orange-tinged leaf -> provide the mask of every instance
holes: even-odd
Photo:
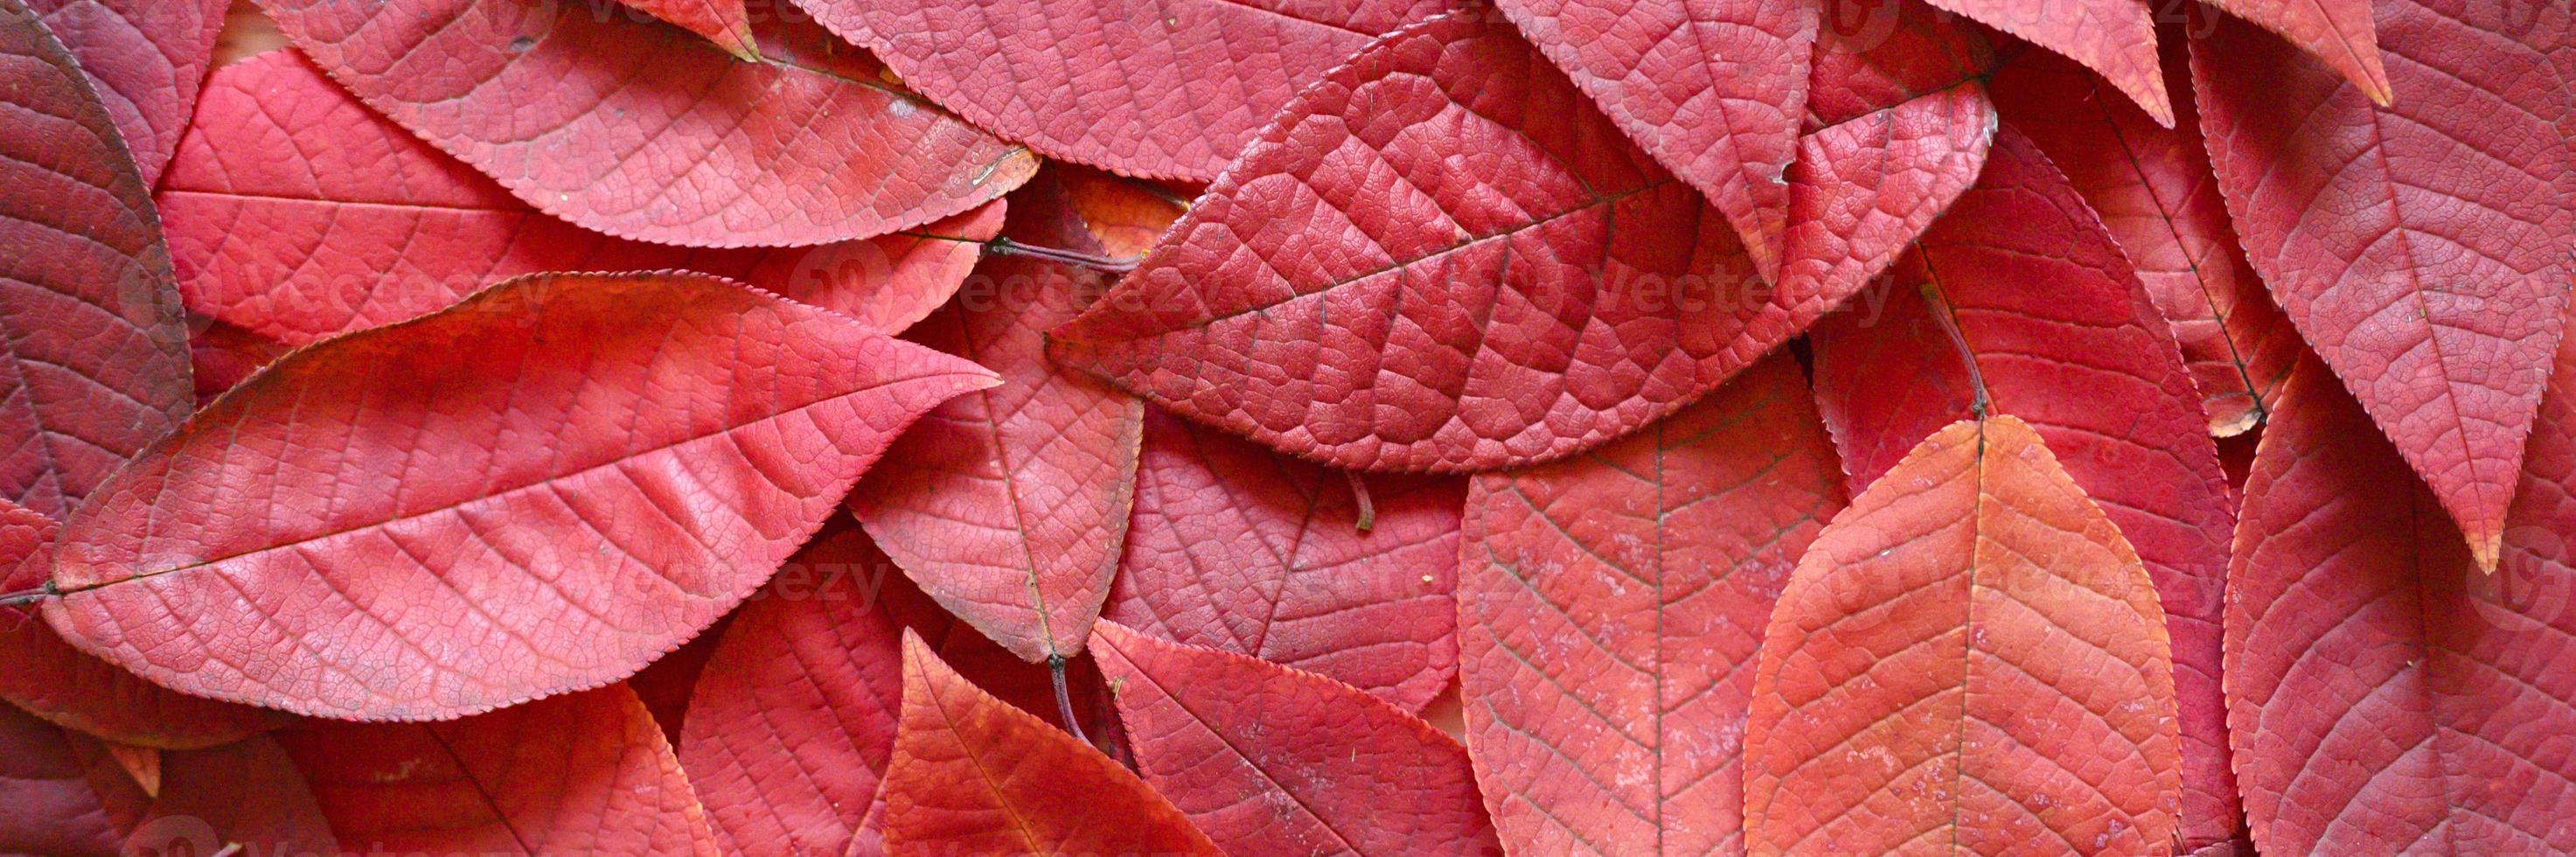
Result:
[[[1695,854],[1741,852],[1743,736],[1757,653],[1773,603],[1802,552],[1844,501],[1840,473],[1795,360],[1775,354],[1694,405],[1610,445],[1546,466],[1473,476],[1468,502],[1469,529],[1459,593],[1461,700],[1478,776],[1501,835],[1519,853]]]
[[[313,721],[275,736],[302,772],[342,846],[362,851],[531,855],[576,853],[713,857],[718,851],[705,817],[659,729],[634,695],[621,685],[562,696],[446,723],[372,724]]]
[[[1094,647],[1133,742],[1140,772],[1229,854],[1501,855],[1479,799],[1463,745],[1375,696],[1323,676],[1220,650],[1177,644],[1104,622],[1096,629]]]
[[[993,384],[990,372],[874,332],[847,317],[703,274],[544,275],[509,281],[432,316],[340,337],[292,353],[222,398],[118,475],[63,532],[46,619],[78,645],[155,681],[196,694],[353,719],[438,719],[616,681],[694,635],[750,592],[836,509],[842,495],[914,418],[952,396]]]
[[[2278,418],[2266,429],[2247,484],[2226,618],[2227,684],[2236,763],[2255,844],[2267,853],[2476,855],[2565,852],[2576,847],[2576,792],[2565,736],[2576,732],[2576,606],[2576,380],[2576,349],[2562,344],[2503,541],[2503,561],[2493,574],[2480,571],[2436,500],[2323,365],[2310,358],[2291,377]]]
[[[1751,853],[2001,853],[2021,848],[2079,853],[2149,854],[2173,847],[2180,786],[2174,694],[2164,623],[2153,587],[2127,541],[2073,482],[2030,427],[2010,416],[1956,422],[1934,433],[1830,522],[1800,562],[1773,615],[1763,644],[1747,740],[1746,828]]]
[[[972,853],[1220,855],[1220,850],[1177,809],[1122,766],[1067,733],[980,690],[943,663],[916,634],[904,634],[903,690],[898,735],[885,781],[884,846],[891,855],[945,855]]]
[[[627,6],[700,35],[738,57],[756,62],[760,54],[743,0],[616,0]],[[784,0],[769,0],[774,4]]]
[[[1124,259],[1141,257],[1188,208],[1188,199],[1160,185],[1092,170],[1069,167],[1052,173],[1063,186],[1068,201],[1092,237],[1110,258]]]

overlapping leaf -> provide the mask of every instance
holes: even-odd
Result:
[[[1994,96],[2005,113],[2066,175],[2122,249],[2159,310],[2170,323],[2201,394],[2213,435],[2230,436],[2259,425],[2277,389],[2302,350],[2297,334],[2264,290],[2262,281],[2246,263],[2200,141],[2196,112],[2188,99],[2178,104],[2179,123],[2171,129],[2158,127],[2134,107],[2111,98],[2091,74],[2052,54],[2033,52],[2020,57],[1993,81]],[[2168,79],[2187,82],[2181,44],[2166,51]]]
[[[0,704],[0,852],[85,857],[118,855],[123,832],[142,816],[150,800],[104,751],[97,739],[66,731],[7,704]]]
[[[907,336],[914,342],[977,362],[1001,374],[1001,386],[945,404],[925,417],[921,429],[898,440],[887,460],[851,499],[850,507],[878,543],[932,598],[1007,648],[1031,662],[1077,654],[1109,591],[1127,529],[1142,429],[1143,403],[1092,378],[1055,366],[1047,359],[1045,330],[1071,318],[1098,288],[1096,275],[1037,258],[996,256],[979,265],[972,284]],[[1082,241],[1082,231],[1054,182],[1042,178],[1021,200],[1008,234],[1016,240],[1055,248]]]
[[[1458,576],[1461,480],[1375,475],[1364,480],[1374,521],[1361,531],[1357,498],[1345,475],[1287,457],[1235,437],[1158,412],[1148,415],[1129,541],[1104,615],[1118,623],[1184,643],[1233,651],[1327,676],[1365,689],[1409,711],[1417,711],[1448,684],[1457,664],[1456,611],[1450,595]]]
[[[365,724],[318,721],[278,733],[277,738],[304,774],[336,837],[346,845],[390,852],[528,855],[581,853],[712,856],[719,852],[702,810],[656,725],[634,695],[621,685],[534,702],[449,723]]]
[[[1797,558],[1844,501],[1840,475],[1796,362],[1782,354],[1760,362],[1709,397],[1610,446],[1530,470],[1474,476],[1468,503],[1469,533],[1459,595],[1462,699],[1479,780],[1503,839],[1521,853],[1688,854],[1742,852],[1742,737],[1763,628]]]
[[[340,853],[339,846],[313,793],[282,747],[269,737],[259,736],[214,748],[162,753],[159,779],[150,808],[124,840],[124,855],[218,854],[231,847],[235,853],[285,855]]]
[[[708,39],[732,54],[747,60],[758,61],[760,53],[743,0],[616,0],[632,8],[691,31]]]
[[[1109,623],[1100,624],[1094,646],[1135,746],[1139,771],[1229,854],[1501,854],[1490,823],[1483,814],[1464,747],[1420,720],[1356,688],[1317,675],[1235,653],[1168,642]]]
[[[2374,102],[2385,105],[2392,99],[2391,85],[2378,48],[2371,0],[2211,0],[2210,5],[2282,36],[2352,83]],[[2203,18],[2194,20],[2204,23],[2211,19]]]
[[[885,848],[890,855],[915,855],[999,852],[1087,854],[1128,853],[1211,855],[1222,853],[1178,809],[1123,767],[1062,731],[983,692],[941,662],[915,634],[904,638],[903,694],[898,736],[886,779]]]
[[[1746,743],[1746,836],[1751,853],[1889,853],[1914,848],[1990,854],[2025,847],[2083,853],[2150,853],[2175,842],[2178,755],[2170,664],[2156,595],[2136,555],[2029,426],[2008,415],[1942,427],[1836,516],[1800,561],[1774,612],[1763,643]]]
[[[2476,567],[2439,505],[2325,367],[2310,359],[2294,374],[2255,461],[2232,569],[2226,640],[2231,729],[2255,844],[2271,853],[2554,853],[2576,847],[2576,792],[2561,736],[2576,728],[2576,679],[2563,668],[2576,635],[2576,572],[2568,551],[2576,536],[2576,426],[2576,349],[2563,348],[2502,543],[2505,560],[2491,576]]]
[[[65,44],[112,117],[146,187],[156,183],[190,117],[230,0],[29,0],[27,5],[43,19],[47,28]]]
[[[1792,219],[1815,224],[1786,238],[1792,259],[1777,290],[1760,280],[1722,215],[1654,164],[1509,28],[1460,13],[1415,25],[1384,39],[1295,99],[1132,273],[1083,316],[1055,332],[1058,355],[1182,413],[1295,454],[1347,468],[1467,471],[1555,458],[1601,443],[1686,404],[1847,296],[1966,185],[1982,152],[1992,113],[1975,87],[1959,88],[1831,127],[1805,139],[1791,200]]]
[[[2551,56],[2576,40],[2576,27],[2565,4],[2538,2],[2473,3],[2462,0],[2382,0],[2375,7],[2395,105],[2375,107],[2362,91],[2273,36],[2234,21],[2220,21],[2212,38],[2194,41],[2192,62],[2202,124],[2219,181],[2249,257],[2287,314],[2457,520],[2480,564],[2493,567],[2524,447],[2557,341],[2576,257],[2576,62],[2553,70]]]
[[[20,0],[0,0],[0,105],[10,116],[0,132],[0,338],[7,346],[0,368],[0,497],[59,518],[128,457],[176,425],[191,404],[186,334],[165,248],[151,202],[111,118],[74,61]]]
[[[992,384],[989,372],[870,331],[849,318],[701,274],[548,275],[514,280],[414,322],[356,333],[297,351],[205,410],[119,475],[65,530],[45,618],[85,649],[183,692],[367,720],[446,718],[620,679],[703,628],[753,589],[835,509],[843,493],[913,418],[954,395]]]
[[[702,247],[803,245],[876,236],[958,214],[1012,189],[1034,173],[1035,158],[899,91],[807,62],[742,62],[690,33],[617,15],[595,16],[584,3],[530,3],[496,0],[348,3],[331,0],[266,0],[260,5],[316,63],[386,116],[491,177],[535,208],[589,229],[631,239]]]
[[[1382,33],[1461,5],[1453,0],[1323,0],[1319,2],[1192,0],[1153,3],[1142,0],[796,0],[826,27],[881,56],[909,84],[973,122],[1053,157],[1137,176],[1208,181],[1254,139],[1256,131],[1298,92]]]
[[[197,124],[182,142],[168,179],[157,191],[183,293],[191,310],[282,341],[298,344],[443,308],[500,278],[541,271],[696,270],[739,279],[801,301],[843,312],[890,333],[928,315],[952,294],[1002,223],[1001,203],[994,202],[912,232],[807,249],[690,250],[610,238],[541,214],[486,178],[380,117],[290,51],[276,51],[224,68],[210,79]]]
[[[1096,171],[1070,167],[1052,173],[1063,186],[1068,202],[1092,238],[1111,259],[1138,258],[1155,244],[1163,232],[1188,209],[1187,199],[1158,184],[1123,178]]]
[[[2163,126],[2171,126],[2175,120],[2170,98],[2159,66],[2155,22],[2147,0],[1928,0],[1931,5],[1962,15],[2021,38],[2080,63],[2096,72]]]

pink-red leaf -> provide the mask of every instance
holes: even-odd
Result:
[[[73,60],[20,0],[0,0],[0,104],[10,117],[0,125],[0,320],[7,356],[0,360],[0,497],[58,519],[133,454],[180,422],[191,404],[184,322],[153,205],[108,113]]]
[[[120,837],[144,812],[150,800],[93,738],[66,731],[7,704],[0,704],[0,853],[77,857],[109,857],[119,854]]]
[[[905,82],[974,123],[1057,158],[1137,176],[1205,181],[1214,177],[1292,96],[1381,34],[1460,5],[1456,0],[1352,0],[1171,3],[1119,0],[795,0],[827,28],[877,53]]]
[[[2210,5],[2282,36],[2360,89],[2374,103],[2389,105],[2393,91],[2378,48],[2371,0],[2210,0]]]
[[[1777,290],[1760,280],[1725,220],[1697,193],[1658,168],[1509,28],[1461,12],[1416,25],[1385,38],[1296,99],[1128,277],[1081,317],[1055,332],[1058,355],[1181,412],[1280,449],[1342,467],[1394,470],[1470,471],[1561,457],[1618,436],[1695,399],[1856,289],[1973,176],[1992,114],[1973,86],[1901,106],[1808,137],[1795,182],[1825,188],[1790,208],[1812,227],[1787,237],[1792,259]]]
[[[277,51],[220,69],[209,82],[198,117],[157,194],[184,296],[191,310],[294,345],[443,308],[499,278],[543,271],[621,271],[685,269],[732,277],[895,333],[927,315],[953,293],[1002,222],[998,200],[915,231],[812,248],[693,250],[609,238],[540,214],[493,182],[380,117],[291,51]]]
[[[1933,6],[1959,14],[2020,37],[2091,68],[2164,127],[2174,124],[2174,113],[2158,59],[2156,31],[2148,0],[1927,0]]]
[[[2219,620],[2234,506],[2192,382],[2166,326],[2098,218],[2027,137],[2006,125],[1980,180],[1891,275],[1895,293],[1881,315],[1839,314],[1818,325],[1814,337],[1818,397],[1856,489],[1878,480],[1922,437],[1971,414],[1981,378],[1993,410],[2027,420],[2140,557],[2156,587],[2170,636],[2184,743],[2183,843],[2223,841],[2238,831],[2235,787],[2229,774],[2220,674]],[[1967,355],[1947,331],[1955,323]]]
[[[1479,800],[1464,747],[1420,720],[1360,690],[1318,675],[1231,652],[1176,644],[1105,622],[1097,628],[1095,649],[1134,742],[1139,771],[1229,854],[1501,855]]]
[[[1498,4],[1534,45],[1568,75],[1617,126],[1678,177],[1704,193],[1726,217],[1766,280],[1778,278],[1790,201],[1788,168],[1795,156],[1809,79],[1809,62],[1818,27],[1818,0],[1504,0]]]
[[[28,0],[28,6],[44,19],[45,26],[62,41],[90,81],[116,125],[146,188],[155,185],[190,117],[230,0]]]
[[[683,30],[593,13],[585,2],[527,3],[514,0],[404,0],[358,3],[329,0],[263,0],[262,6],[303,52],[378,111],[499,182],[533,207],[586,228],[634,240],[714,247],[807,245],[881,235],[963,212],[1014,188],[1034,173],[1035,158],[895,89],[801,63],[741,61]]]
[[[85,649],[183,692],[364,720],[448,718],[620,679],[702,629],[751,591],[832,512],[844,492],[913,418],[952,396],[994,383],[989,372],[869,330],[846,317],[701,274],[545,275],[509,281],[430,317],[333,339],[292,353],[215,403],[116,477],[64,532],[46,619]]]
[[[2008,118],[2058,166],[2103,222],[2172,329],[2199,390],[2213,435],[2232,436],[2259,426],[2278,387],[2302,352],[2301,341],[2245,260],[2200,140],[2196,112],[2188,99],[2176,105],[2181,121],[2171,129],[2157,126],[2133,106],[2109,97],[2096,77],[2055,54],[2030,51],[1993,79],[1993,96]],[[2182,44],[2171,44],[2166,53],[2169,80],[2188,81]]]
[[[2359,400],[2459,525],[2480,565],[2493,567],[2526,440],[2558,339],[2576,262],[2576,84],[2551,68],[2552,53],[2576,42],[2576,25],[2565,3],[2383,0],[2376,7],[2396,104],[2376,108],[2364,93],[2271,34],[2223,19],[2212,37],[2194,41],[2192,63],[2203,126],[2220,185],[2251,260],[2288,316]]]
[[[976,688],[942,662],[916,634],[904,634],[903,690],[898,735],[885,783],[884,847],[892,855],[947,855],[971,853],[1218,855],[1220,851],[1178,809],[1117,763],[1057,728]]]
[[[2173,689],[2163,623],[2152,585],[2128,543],[2068,476],[2031,427],[2008,415],[1942,427],[1836,516],[1800,561],[1771,618],[1762,648],[1746,745],[1746,831],[1751,853],[2009,852],[2152,853],[2174,844],[2179,783]]]
[[[316,721],[276,736],[303,774],[342,845],[362,851],[539,855],[580,853],[711,857],[718,852],[702,810],[655,723],[633,694],[621,685],[539,701],[448,723],[365,724]]]
[[[1001,374],[1002,385],[951,401],[924,417],[921,429],[905,435],[850,501],[851,509],[888,555],[942,605],[1013,652],[1032,662],[1078,653],[1108,591],[1127,529],[1142,428],[1143,402],[1079,372],[1057,367],[1046,358],[1046,330],[1071,318],[1098,288],[1098,275],[1055,262],[1019,256],[993,256],[977,267],[973,284],[906,336],[914,342],[974,361]],[[1088,243],[1054,180],[1042,179],[1017,198],[1008,235],[1017,241],[1062,249]]]
[[[2576,533],[2576,350],[2563,347],[2503,542],[2504,561],[2492,575],[2480,571],[2432,496],[2324,367],[2310,359],[2291,377],[2279,417],[2266,429],[2247,488],[2226,619],[2227,670],[2232,738],[2255,843],[2268,853],[2410,853],[2452,855],[2562,852],[2576,847],[2576,797],[2564,735],[2576,732],[2576,675],[2563,667],[2576,653],[2576,573],[2568,552]]]
[[[125,855],[215,855],[236,847],[241,855],[323,855],[341,853],[328,822],[303,775],[277,742],[262,735],[218,747],[161,753],[155,798],[144,817],[125,838],[122,850]]]
[[[1474,476],[1469,497],[1469,537],[1459,593],[1462,702],[1478,774],[1502,837],[1519,853],[1741,854],[1743,732],[1763,628],[1797,558],[1844,501],[1840,473],[1795,360],[1779,354],[1757,364],[1707,398],[1635,434],[1579,457],[1526,470]]]
[[[1383,475],[1364,478],[1375,516],[1370,530],[1359,530],[1357,499],[1346,476],[1157,411],[1148,415],[1129,541],[1105,614],[1117,623],[1184,643],[1227,650],[1318,673],[1365,689],[1409,711],[1417,711],[1447,686],[1457,663],[1454,603],[1463,482],[1457,479]]]
[[[738,57],[750,61],[758,61],[760,52],[755,40],[744,0],[616,0],[628,6],[700,35]],[[767,0],[772,3],[780,3],[784,0]]]
[[[1810,132],[1958,86],[1990,74],[1996,65],[1992,47],[1981,28],[1916,0],[1827,0],[1812,64],[1805,128]]]

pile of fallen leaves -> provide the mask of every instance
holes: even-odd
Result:
[[[40,854],[1699,854],[1703,853],[2530,854],[2576,850],[2576,339],[2562,338],[2576,281],[2576,14],[2557,0],[1316,0],[14,0],[0,2],[0,699],[0,851]]]

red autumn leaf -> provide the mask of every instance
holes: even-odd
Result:
[[[2359,88],[2375,103],[2387,105],[2392,99],[2391,86],[2380,55],[2373,18],[2372,0],[2210,0],[2210,5],[2282,36]]]
[[[700,35],[738,57],[748,61],[759,61],[760,53],[743,0],[617,0],[627,6]]]
[[[1381,34],[1460,5],[1452,0],[1329,0],[1312,4],[1165,3],[1119,0],[796,0],[824,26],[879,55],[905,82],[974,123],[1060,159],[1143,177],[1209,180],[1253,140],[1256,131],[1298,92]]]
[[[2564,735],[2576,730],[2576,675],[2565,669],[2576,634],[2576,568],[2569,562],[2576,524],[2576,349],[2563,346],[2503,541],[2504,560],[2493,574],[2480,571],[2428,491],[2322,364],[2306,361],[2288,384],[2280,417],[2266,431],[2248,485],[2226,620],[2231,732],[2255,843],[2269,853],[2547,854],[2576,848],[2576,785],[2570,785]]]
[[[227,743],[285,722],[282,713],[183,695],[147,681],[70,645],[40,618],[34,606],[0,607],[0,699],[63,726],[128,744],[183,749]],[[22,507],[0,501],[0,581],[0,592],[27,592],[45,585],[52,569],[57,522]]]
[[[547,275],[513,280],[417,321],[348,335],[294,352],[221,399],[116,477],[65,531],[45,617],[75,643],[159,683],[200,695],[354,719],[424,719],[456,716],[621,679],[723,615],[826,519],[844,492],[914,417],[952,396],[993,383],[990,373],[869,330],[845,317],[704,275]],[[211,503],[258,514],[200,514]]]
[[[19,0],[0,0],[0,104],[10,116],[0,140],[0,337],[7,340],[6,379],[0,385],[0,497],[58,519],[130,456],[180,422],[191,403],[184,322],[153,206],[109,116],[73,59]]]
[[[1968,182],[1992,116],[1973,87],[1901,106],[1809,136],[1801,162],[1791,211],[1808,225],[1787,238],[1792,260],[1779,289],[1761,282],[1723,218],[1639,151],[1508,28],[1461,13],[1412,26],[1381,41],[1298,97],[1130,275],[1081,317],[1053,332],[1058,355],[1186,415],[1323,463],[1360,469],[1465,471],[1546,460],[1596,445],[1686,404],[1847,296]]]
[[[187,126],[230,0],[28,0],[28,6],[69,50],[111,116],[146,188],[158,181],[183,128]]]
[[[2222,20],[2211,38],[2194,41],[2192,62],[2203,126],[2217,175],[2250,259],[2292,321],[2361,402],[2458,523],[2481,566],[2493,567],[2525,444],[2555,346],[2576,265],[2576,93],[2549,65],[2576,34],[2565,4],[2386,0],[2377,4],[2382,50],[2390,56],[2394,107],[2376,107],[2356,88],[2277,38],[2243,24]]]
[[[1520,853],[1742,853],[1742,744],[1755,658],[1771,608],[1799,555],[1843,502],[1841,477],[1796,362],[1780,354],[1766,359],[1700,402],[1621,440],[1582,456],[1531,469],[1473,477],[1468,503],[1469,541],[1460,590],[1462,700],[1479,776],[1502,836]]]
[[[1501,0],[1500,10],[1631,138],[1679,178],[1706,194],[1732,226],[1766,280],[1779,277],[1790,201],[1788,171],[1796,153],[1821,0],[1687,0],[1673,3],[1632,0]]]
[[[118,855],[121,835],[143,814],[150,800],[106,753],[98,740],[59,728],[9,705],[0,704],[0,853],[82,857]]]
[[[2303,350],[2300,339],[2245,261],[2200,140],[2194,107],[2188,99],[2176,105],[2181,122],[2173,129],[2158,127],[2131,105],[2112,99],[2091,74],[2052,54],[2032,52],[2019,57],[1993,81],[1993,95],[2005,113],[2059,168],[2102,220],[2171,326],[2198,387],[2213,435],[2233,436],[2259,425],[2278,387]],[[2178,43],[2167,50],[2169,79],[2187,81]]]
[[[1956,13],[2024,39],[2091,68],[2164,127],[2172,127],[2175,116],[2158,59],[2155,25],[2148,0],[1927,0],[1933,6]]]
[[[1359,529],[1359,506],[1347,476],[1157,411],[1148,415],[1129,542],[1104,615],[1121,624],[1182,643],[1227,650],[1318,673],[1367,690],[1408,711],[1416,711],[1448,685],[1457,661],[1454,603],[1462,490],[1460,479],[1385,475],[1365,478],[1373,514],[1371,529]]]
[[[315,720],[276,735],[303,774],[338,840],[351,847],[394,853],[713,855],[719,853],[701,808],[655,723],[629,690],[614,686],[534,702],[456,721],[400,724],[358,724]]]
[[[638,696],[667,739],[676,749],[680,741],[686,713],[693,699],[696,686],[725,631],[740,611],[738,610],[718,620],[689,640],[641,669],[623,682]]]
[[[259,736],[218,747],[162,753],[161,774],[156,796],[142,820],[127,835],[121,850],[128,855],[213,855],[233,846],[245,854],[314,855],[339,853],[339,847],[310,787],[281,746],[268,737]]]
[[[1098,627],[1096,652],[1135,742],[1139,771],[1228,853],[1242,855],[1306,853],[1387,854],[1502,854],[1483,812],[1463,745],[1399,708],[1326,677],[1230,652],[1173,643],[1105,622]]]
[[[884,846],[893,855],[980,853],[986,852],[1088,854],[1130,853],[1212,855],[1221,853],[1186,817],[1129,771],[1063,731],[980,690],[941,662],[916,634],[904,634],[903,690],[897,739],[885,781]]]
[[[1068,202],[1092,238],[1112,260],[1140,257],[1156,243],[1162,233],[1189,208],[1187,198],[1159,185],[1086,169],[1067,167],[1052,173],[1064,188]]]
[[[1915,0],[1830,0],[1825,5],[1812,66],[1805,127],[1807,133],[1985,78],[1996,68],[1993,49],[1978,27]]]
[[[2175,842],[2178,757],[2172,683],[2163,622],[2152,585],[2121,534],[2065,472],[2031,427],[2008,415],[1944,426],[1836,516],[1801,560],[1774,611],[1762,647],[1746,744],[1746,832],[1751,853],[1880,853],[1915,846],[1994,854],[2022,847],[2083,853],[2146,854]]]
[[[2068,182],[2014,125],[2003,130],[1978,186],[1965,194],[1896,269],[1883,314],[1841,313],[1819,324],[1814,335],[1817,395],[1856,490],[1880,479],[1917,440],[1971,414],[1981,382],[1994,411],[2027,420],[2141,559],[2158,592],[2169,637],[2183,741],[2182,842],[2191,846],[2228,839],[2238,831],[2236,789],[2229,772],[2220,676],[2220,616],[2234,506],[2201,407],[2169,331],[2108,233]]]
[[[1072,317],[1098,288],[1096,276],[1041,259],[995,255],[978,266],[973,284],[906,336],[913,342],[975,361],[1001,374],[1001,386],[951,401],[925,416],[921,428],[902,437],[849,504],[878,545],[941,605],[1027,661],[1078,654],[1109,588],[1128,523],[1142,424],[1143,403],[1081,373],[1051,365],[1044,331]],[[1008,236],[1022,242],[1059,248],[1081,239],[1081,229],[1052,180],[1042,178],[1017,200]]]
[[[609,238],[540,214],[497,185],[371,111],[291,51],[276,51],[223,68],[210,81],[194,125],[157,194],[185,297],[191,310],[294,345],[443,308],[497,279],[540,271],[688,269],[735,278],[896,332],[925,316],[952,294],[1003,220],[998,200],[912,232],[802,249],[692,250]]]
[[[696,246],[803,245],[877,236],[966,211],[1017,186],[1035,171],[1035,158],[881,83],[845,77],[803,64],[741,61],[685,31],[592,13],[585,3],[281,0],[260,3],[299,48],[372,107],[492,178],[537,209],[593,230],[630,239]]]
[[[259,369],[291,350],[290,346],[230,324],[210,319],[191,318],[190,351],[196,402],[201,406],[245,380]]]

